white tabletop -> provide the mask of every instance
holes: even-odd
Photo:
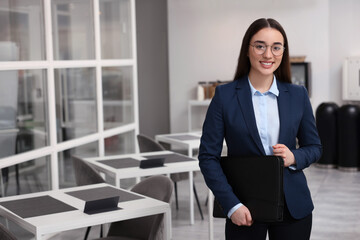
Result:
[[[103,183],[101,184],[91,185],[50,191],[0,198],[0,204],[4,202],[15,200],[26,199],[42,196],[49,196],[54,198],[75,208],[75,210],[51,214],[23,218],[4,207],[0,205],[0,214],[15,222],[25,229],[35,234],[36,239],[41,239],[44,235],[64,231],[96,225],[145,216],[157,214],[161,213],[165,213],[166,234],[170,239],[170,224],[171,226],[170,208],[169,204],[164,202],[131,192],[130,193],[138,196],[142,196],[142,198],[118,203],[119,210],[116,210],[89,215],[83,212],[85,201],[67,194],[65,193],[71,191],[98,188],[108,186],[114,188],[114,187],[108,184]],[[129,192],[129,191],[121,189],[123,191]]]
[[[131,154],[112,156],[88,158],[83,159],[88,162],[98,170],[114,178],[115,186],[120,187],[120,179],[148,176],[163,174],[168,175],[172,173],[189,172],[189,184],[190,224],[194,224],[194,209],[193,180],[193,171],[197,171],[200,170],[197,159],[190,158],[190,157],[179,154],[169,151],[157,151],[159,152],[154,152]],[[165,158],[165,162],[163,167],[157,167],[145,169],[142,169],[137,166],[121,168],[112,167],[105,163],[108,160],[112,160],[121,162],[121,160],[125,160],[129,158],[140,161],[146,159],[146,157],[157,156],[161,157],[161,155],[173,155],[179,160],[174,162],[172,161],[167,162],[167,157]]]
[[[156,141],[175,145],[185,147],[185,148],[198,149],[200,144],[201,132],[187,132],[183,133],[179,133],[165,134],[156,135],[155,137]]]
[[[173,173],[194,171],[199,170],[198,161],[192,158],[179,154],[169,151],[160,151],[156,152],[151,152],[145,153],[131,154],[112,156],[89,158],[83,159],[90,163],[96,168],[101,171],[114,176],[118,179],[122,179],[147,176],[163,174],[169,174]],[[117,168],[110,166],[106,164],[106,160],[116,160],[120,161],[124,159],[130,158],[139,161],[144,160],[148,157],[154,156],[169,155],[175,154],[173,155],[180,157],[183,161],[173,162],[169,163],[165,162],[163,167],[158,167],[143,169],[139,168],[138,166],[122,168]],[[116,182],[116,185],[120,184]]]
[[[193,157],[193,150],[195,150],[199,149],[202,132],[196,131],[194,132],[173,133],[169,134],[160,134],[155,136],[155,140],[158,142],[161,142],[180,147],[184,148],[188,150],[188,155],[189,157]],[[227,148],[226,143],[227,142],[223,141],[223,151],[222,155],[226,154]]]

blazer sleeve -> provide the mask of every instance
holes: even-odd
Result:
[[[219,86],[215,89],[215,94],[209,106],[203,126],[201,141],[199,151],[199,165],[207,185],[212,191],[224,210],[224,214],[227,215],[228,211],[237,204],[240,203],[239,199],[236,197],[223,172],[220,164],[221,152],[222,150],[225,132],[223,113],[223,104],[221,96],[221,87]]]
[[[304,108],[302,117],[298,131],[297,136],[299,147],[295,150],[293,152],[296,162],[296,169],[301,170],[308,167],[313,163],[320,159],[322,152],[322,147],[316,126],[312,108],[306,89],[302,86],[303,94],[303,100]]]

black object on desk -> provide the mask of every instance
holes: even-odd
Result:
[[[282,221],[283,217],[284,202],[283,183],[283,176],[284,162],[281,157],[273,156],[257,156],[255,157],[222,157],[220,163],[224,173],[235,194],[244,205],[249,209],[253,219],[258,221],[267,222],[275,222]],[[216,217],[225,217],[220,205],[215,198],[213,216]]]
[[[94,214],[104,212],[122,209],[117,207],[119,200],[119,196],[115,196],[113,197],[101,198],[99,199],[88,201],[85,202],[84,213],[90,214]]]
[[[160,167],[164,166],[165,158],[148,158],[150,159],[142,160],[140,161],[140,165],[139,167],[143,169],[149,168]]]
[[[118,208],[118,203],[121,202],[129,201],[138,199],[142,199],[143,197],[136,194],[125,191],[113,187],[105,186],[107,187],[94,188],[68,192],[65,193],[77,198],[85,201],[84,213],[90,214],[94,214],[103,212],[117,210],[122,208]]]

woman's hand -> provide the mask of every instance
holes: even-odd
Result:
[[[271,147],[273,147],[273,153],[275,156],[279,156],[283,158],[284,162],[284,166],[287,167],[291,166],[292,165],[296,164],[295,158],[293,154],[288,148],[286,145],[282,144],[277,144]]]
[[[231,219],[234,224],[240,226],[244,225],[245,226],[251,226],[253,222],[252,219],[249,209],[245,206],[243,205],[235,211],[231,216]]]

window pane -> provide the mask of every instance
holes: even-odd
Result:
[[[133,78],[132,75],[132,67],[107,67],[102,69],[103,93],[103,100],[104,122],[104,128],[107,129],[124,125],[130,123],[134,122]]]
[[[32,160],[22,163],[16,165],[2,170],[3,172],[4,179],[9,185],[5,189],[5,195],[8,196],[38,192],[50,190],[51,185],[50,172],[50,156],[43,157]],[[16,180],[17,176],[19,180],[19,184],[18,186]],[[18,176],[16,173],[16,169],[14,168],[18,168]]]
[[[95,50],[94,39],[94,32],[93,9],[92,0],[52,0],[52,21],[54,37],[53,36],[54,56],[55,60],[70,60],[91,59],[95,59],[94,48]]]
[[[48,144],[47,106],[46,83],[46,70],[16,70],[14,71],[0,71],[0,158],[43,147]]]
[[[132,32],[131,25],[131,17],[130,0],[106,0],[104,1],[100,1],[100,13],[101,11],[100,19],[101,41],[101,50],[103,59],[109,59],[132,58],[132,51],[131,36]]]
[[[96,97],[95,68],[78,68],[76,69],[56,69],[55,72],[56,107],[57,129],[57,136],[58,142],[64,141],[84,136],[96,132],[97,128]]]
[[[93,142],[88,144],[87,144],[61,152],[58,154],[59,168],[59,182],[60,188],[65,188],[69,187],[76,186],[76,184],[74,170],[71,156],[76,156],[81,158],[84,157],[97,157],[98,155],[98,142]]]
[[[115,155],[124,154],[135,153],[135,133],[134,131],[130,131],[122,134],[113,136],[105,139],[104,141],[105,149],[105,155]]]
[[[0,61],[17,61],[40,60],[45,60],[44,21],[42,0],[2,0],[0,3]]]

